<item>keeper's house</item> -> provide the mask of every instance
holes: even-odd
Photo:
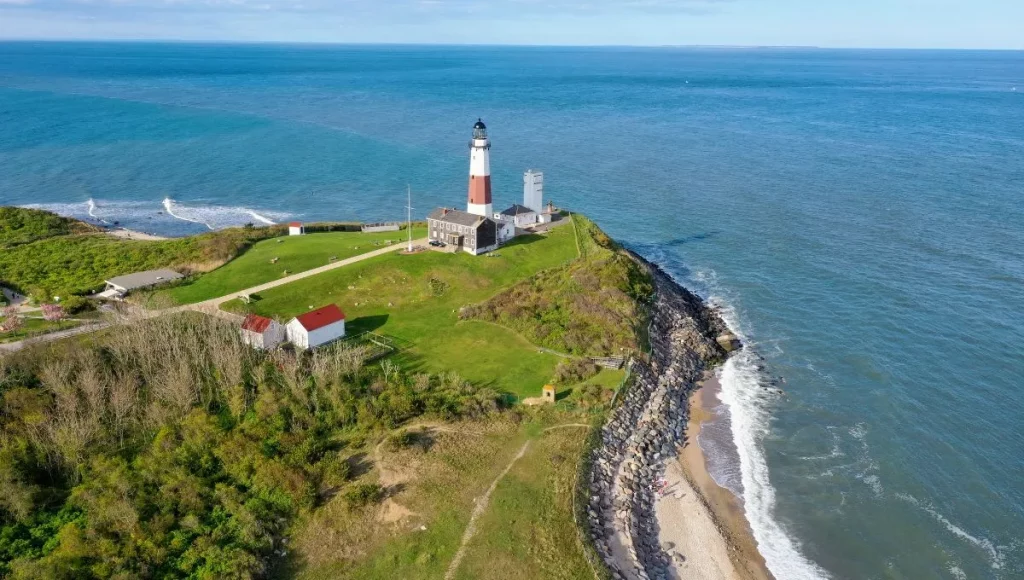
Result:
[[[439,242],[451,247],[456,250],[462,250],[473,255],[477,255],[498,249],[498,224],[492,219],[468,212],[447,208],[438,208],[428,215],[428,236],[431,242]]]
[[[345,315],[337,305],[330,304],[321,308],[303,314],[291,320],[286,326],[287,337],[296,348],[311,349],[337,340],[345,336]]]
[[[243,342],[255,348],[268,350],[276,348],[286,337],[285,327],[272,319],[253,314],[248,314],[243,321],[241,327],[241,337]]]

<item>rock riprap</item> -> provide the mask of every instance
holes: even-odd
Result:
[[[594,451],[589,476],[588,528],[596,549],[611,571],[614,578],[667,579],[672,560],[659,543],[659,532],[654,510],[655,482],[663,476],[667,460],[675,457],[677,446],[682,442],[688,418],[688,399],[705,368],[723,359],[728,351],[739,347],[738,340],[719,341],[718,337],[731,334],[720,317],[699,298],[677,284],[656,266],[648,264],[655,282],[656,298],[651,310],[651,355],[648,362],[637,360],[629,362],[633,380],[602,430],[600,444]]]

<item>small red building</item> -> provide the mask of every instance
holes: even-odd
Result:
[[[241,335],[243,342],[256,348],[267,349],[276,348],[285,338],[285,328],[275,320],[254,314],[248,314],[243,321],[241,327]]]
[[[291,320],[286,326],[287,337],[296,348],[311,349],[334,341],[345,336],[345,315],[337,305],[331,304],[303,314]]]

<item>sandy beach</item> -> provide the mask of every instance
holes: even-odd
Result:
[[[117,229],[110,229],[106,230],[106,234],[116,237],[124,239],[150,241],[156,241],[169,239],[166,237],[145,233],[118,227]]]
[[[711,411],[719,386],[716,378],[709,375],[690,398],[690,419],[687,426],[686,441],[677,458],[668,462],[665,477],[668,483],[666,493],[656,501],[655,508],[660,529],[659,538],[662,545],[672,555],[675,576],[681,580],[763,580],[772,578],[759,552],[744,515],[741,501],[728,490],[717,485],[706,469],[704,457],[697,440],[702,424],[713,417]]]

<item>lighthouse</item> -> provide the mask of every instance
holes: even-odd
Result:
[[[478,119],[473,128],[473,137],[469,143],[470,151],[470,174],[467,212],[487,218],[493,216],[489,155],[490,144],[486,127],[482,120]]]

